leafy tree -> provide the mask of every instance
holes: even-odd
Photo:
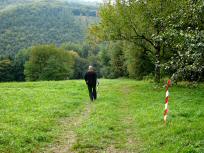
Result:
[[[89,63],[87,59],[82,58],[78,56],[74,58],[76,59],[75,60],[73,68],[73,76],[70,78],[75,79],[83,79],[89,65]]]
[[[167,15],[172,13],[178,8],[182,7],[183,1],[173,1],[169,0],[165,1],[161,0],[152,0],[148,1],[144,0],[139,0],[135,1],[129,0],[126,1],[122,0],[117,0],[113,5],[111,1],[102,6],[99,13],[101,18],[100,24],[93,26],[89,29],[90,34],[89,38],[96,41],[105,40],[123,40],[134,43],[136,47],[137,46],[143,48],[143,50],[151,52],[155,65],[155,81],[158,82],[160,81],[160,74],[161,54],[164,48],[163,40],[161,39],[160,35],[168,24],[164,22]]]
[[[87,70],[89,63],[87,58],[89,53],[91,49],[91,48],[88,44],[84,43],[82,44],[70,42],[69,42],[62,44],[62,46],[61,47],[66,50],[70,50],[69,51],[72,55],[74,59],[73,72],[71,78],[72,79],[80,79],[84,78],[85,73]]]
[[[110,43],[109,47],[111,59],[110,58],[111,69],[112,77],[117,78],[125,76],[127,76],[127,70],[126,66],[125,57],[123,49],[123,45],[120,44],[123,44],[119,41],[114,43],[112,43],[114,42]]]
[[[15,77],[14,80],[17,81],[25,81],[24,68],[25,63],[29,60],[29,56],[31,52],[31,48],[27,48],[29,49],[24,49],[18,52],[14,59],[13,66],[13,72]]]
[[[65,42],[67,43],[63,43],[61,46],[63,49],[71,51],[77,52],[77,54],[79,54],[80,56],[82,48],[83,44],[82,46],[81,43],[69,42]]]
[[[100,51],[98,57],[99,55],[101,70],[101,75],[106,78],[113,78],[113,76],[111,71],[111,67],[110,60],[111,62],[110,51],[109,53],[108,48],[107,46],[109,45],[105,45],[105,46],[100,48]]]
[[[58,48],[53,45],[40,45],[32,48],[31,54],[29,60],[25,65],[25,71],[26,80],[32,81],[41,80],[62,80],[67,79],[71,76],[72,68],[71,70],[73,63],[74,65],[74,61],[71,54],[68,52],[60,48]]]
[[[124,42],[124,47],[125,57],[127,65],[127,68],[129,75],[130,78],[139,79],[143,79],[143,77],[148,75],[154,72],[154,64],[151,59],[151,53],[150,53],[143,48],[138,46],[136,46],[132,43],[130,43],[126,42],[125,44]]]
[[[0,62],[0,80],[1,82],[10,81],[14,80],[13,71],[12,73],[13,69],[13,63],[11,62],[14,62],[10,59],[9,58],[5,59],[2,59]]]
[[[195,1],[188,0],[183,7],[179,9],[179,11],[167,16],[166,20],[169,24],[165,29],[163,33],[162,32],[160,36],[164,41],[165,39],[164,43],[168,45],[169,50],[171,50],[172,54],[169,59],[169,60],[164,66],[165,70],[171,74],[173,73],[172,78],[178,80],[178,79],[191,81],[204,80],[204,56],[203,52],[204,48],[204,28],[203,24],[204,18],[204,6],[203,1],[199,0]]]

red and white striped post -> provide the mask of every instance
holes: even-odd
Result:
[[[171,84],[171,80],[168,80],[166,87],[166,92],[165,105],[164,118],[164,120],[165,124],[167,120],[168,106],[169,97],[169,93],[168,89]]]

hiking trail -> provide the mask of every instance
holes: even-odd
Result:
[[[85,120],[88,118],[93,106],[92,107],[92,103],[88,102],[87,103],[83,109],[79,112],[75,112],[72,117],[67,117],[60,120],[59,123],[62,128],[65,131],[61,132],[61,133],[57,140],[55,140],[55,142],[49,146],[47,150],[43,153],[73,153],[76,151],[72,150],[72,147],[75,143],[77,139],[77,136],[73,129],[75,129],[80,126],[83,122]]]

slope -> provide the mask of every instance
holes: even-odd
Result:
[[[0,13],[0,55],[5,55],[3,56],[9,55],[13,56],[21,49],[30,47],[36,44],[48,44],[53,43],[59,45],[65,42],[69,41],[76,42],[84,40],[87,23],[83,22],[78,21],[80,20],[74,16],[72,12],[72,7],[69,3],[61,1],[27,1],[13,1],[4,4],[4,8],[1,8]]]

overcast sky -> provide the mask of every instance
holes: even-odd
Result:
[[[84,1],[89,1],[98,2],[102,2],[104,0],[86,0]]]
[[[73,2],[88,2],[99,3],[103,3],[105,1],[109,1],[107,0],[68,0],[66,1]]]
[[[96,2],[103,2],[103,0],[81,0],[79,1],[83,1]],[[75,0],[73,0],[73,1],[74,1]]]

